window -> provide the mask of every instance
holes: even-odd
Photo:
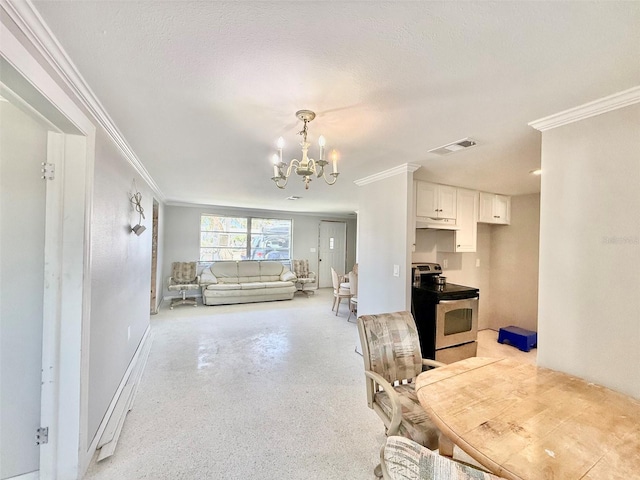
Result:
[[[267,260],[290,261],[292,221],[288,220],[245,217],[232,217],[203,214],[201,218],[200,239],[200,261],[236,260]]]

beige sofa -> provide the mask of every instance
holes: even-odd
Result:
[[[271,301],[292,299],[296,291],[295,283],[297,278],[293,272],[279,262],[273,261],[219,261],[204,269],[200,277],[200,283],[202,290],[202,297],[204,305],[215,305]]]

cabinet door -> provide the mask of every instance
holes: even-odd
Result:
[[[455,252],[475,252],[477,247],[477,229],[478,207],[478,192],[462,189],[457,189],[457,215],[456,224],[461,228],[455,232]]]
[[[438,218],[445,218],[456,219],[457,189],[453,187],[442,185],[438,185]]]
[[[494,194],[484,192],[480,192],[479,197],[479,214],[478,221],[484,223],[494,223],[493,210]]]
[[[494,198],[493,214],[495,223],[506,224],[510,224],[510,197],[501,195],[495,195]]]
[[[492,193],[480,192],[480,201],[478,221],[482,223],[503,224],[510,224],[510,197],[508,196],[493,194]]]
[[[416,184],[416,216],[423,217],[437,218],[438,214],[437,193],[437,185],[426,182],[417,181]]]

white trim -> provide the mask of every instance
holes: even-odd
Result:
[[[61,315],[59,304],[61,297],[61,284],[59,277],[62,267],[62,224],[65,160],[64,151],[64,134],[49,132],[47,144],[47,162],[55,164],[57,169],[56,177],[47,183],[46,190],[45,229],[45,251],[44,278],[42,349],[41,417],[41,425],[48,427],[51,439],[49,443],[42,445],[40,451],[40,469],[43,478],[55,478],[57,466],[57,444],[59,397],[59,342]]]
[[[247,215],[247,212],[259,212],[259,215],[265,215],[274,214],[280,217],[287,218],[288,215],[301,215],[306,216],[338,218],[347,220],[354,219],[354,213],[350,212],[345,213],[333,212],[311,212],[284,210],[273,210],[248,207],[228,206],[217,204],[191,203],[182,201],[168,200],[164,202],[164,206],[175,207],[199,208],[208,210],[202,214],[212,214],[210,210],[221,209],[236,212],[243,215]],[[225,216],[225,213],[220,214]]]
[[[39,471],[35,471],[31,472],[12,477],[8,477],[8,478],[4,480],[39,480],[40,478]]]
[[[82,104],[95,118],[122,153],[124,157],[134,169],[148,184],[160,200],[164,202],[165,198],[158,186],[125,139],[97,97],[77,69],[74,64],[50,30],[31,1],[18,0],[0,0],[0,4],[40,53],[54,69],[61,79],[71,90]]]
[[[45,129],[61,133],[63,132],[39,111],[21,97],[11,90],[10,88],[0,81],[0,95],[6,99],[11,99],[11,103],[13,103],[28,111],[32,116],[36,117],[37,121],[42,122]]]
[[[152,336],[150,333],[150,325],[148,325],[135,353],[118,387],[93,439],[87,451],[83,453],[84,458],[82,462],[88,466],[97,448],[97,446],[104,432],[118,402],[119,398],[128,382],[132,373],[138,366],[138,362],[141,360],[144,362],[136,372],[138,378],[134,379],[137,383],[142,376],[147,357],[141,358],[141,354],[147,347],[147,343],[152,342]]]
[[[37,62],[7,27],[3,26],[0,30],[0,54],[51,103],[71,121],[79,130],[85,134],[95,131],[95,127],[77,105],[73,102],[59,85],[51,80],[51,78],[44,68]],[[0,0],[0,7],[6,10],[6,0]]]
[[[43,325],[43,358],[43,380],[48,383],[43,389],[42,404],[42,426],[49,426],[49,443],[42,446],[39,477],[43,480],[58,478],[80,478],[84,472],[80,454],[87,444],[82,442],[85,433],[80,430],[87,413],[86,393],[88,386],[86,381],[89,346],[83,335],[89,329],[90,293],[90,222],[96,125],[56,82],[39,62],[3,24],[0,29],[0,54],[39,94],[75,127],[73,134],[61,135],[62,153],[56,153],[64,168],[56,168],[56,178],[48,183],[58,205],[46,216],[52,230],[49,238],[59,239],[49,249],[45,263],[51,262],[52,269],[46,274],[54,280],[50,292],[45,293],[45,311],[51,310],[42,320],[56,323]],[[0,7],[15,21],[11,5],[5,0],[0,0]],[[37,109],[42,106],[39,100],[32,105]],[[24,25],[18,22],[18,26],[28,35]]]
[[[528,125],[542,132],[551,129],[621,108],[640,102],[640,86],[632,88],[561,112],[528,123]]]
[[[389,178],[402,173],[412,173],[419,169],[422,166],[418,164],[408,163],[403,164],[387,170],[371,175],[355,181],[353,182],[358,186],[362,186],[379,181],[383,179]]]

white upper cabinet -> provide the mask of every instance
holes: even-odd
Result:
[[[451,252],[476,252],[477,246],[477,223],[479,203],[479,197],[477,191],[462,189],[457,189],[457,203],[456,224],[459,229],[452,232],[442,231],[438,233],[438,251]]]
[[[482,223],[503,224],[510,224],[510,197],[491,193],[480,192],[480,202],[478,222]]]
[[[451,186],[428,183],[429,182],[416,181],[416,217],[423,217],[441,219],[456,219],[457,189]]]

